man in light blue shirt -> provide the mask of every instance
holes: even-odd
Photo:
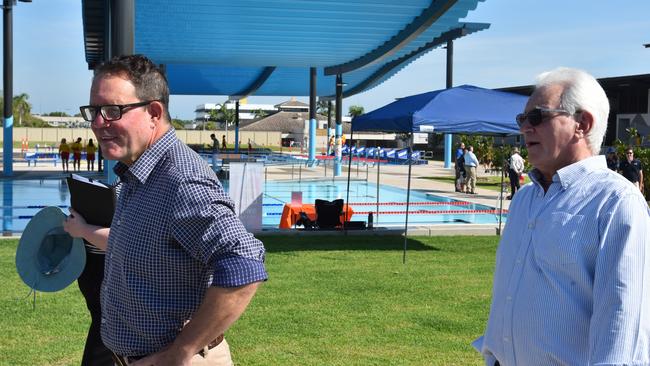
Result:
[[[606,129],[609,106],[605,93],[593,77],[580,70],[560,68],[541,75],[524,112],[516,118],[525,139],[530,162],[535,168],[530,175],[532,182],[523,187],[513,199],[504,233],[498,249],[490,314],[485,335],[473,343],[480,350],[489,366],[536,365],[650,365],[650,216],[647,204],[637,189],[622,177],[608,169],[604,156],[597,156]]]
[[[479,163],[477,158],[473,151],[473,146],[468,146],[467,150],[464,156],[464,165],[466,173],[467,178],[466,185],[466,193],[471,194],[476,194],[475,190],[477,174],[477,168]]]

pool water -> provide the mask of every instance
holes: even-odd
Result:
[[[493,207],[456,200],[447,197],[431,195],[424,192],[411,190],[408,221],[410,225],[445,224],[498,224],[498,216]],[[376,184],[363,181],[350,181],[349,203],[355,213],[350,220],[357,221],[367,221],[369,212],[373,212],[373,221],[375,225],[390,226],[403,226],[406,218],[406,190],[396,187],[379,184],[379,193]],[[302,203],[314,203],[316,198],[331,200],[339,198],[346,200],[347,192],[347,181],[315,181],[270,181],[265,184],[263,204],[264,208],[263,226],[277,226],[284,204],[291,202],[291,192],[296,191],[302,192]],[[377,206],[377,197],[379,197],[379,206]]]
[[[43,206],[59,206],[67,213],[70,197],[65,179],[43,179],[41,180],[4,180],[0,186],[3,199],[2,206],[3,210],[2,227],[5,234],[22,232],[29,221]],[[498,216],[493,207],[455,200],[446,197],[430,195],[419,191],[411,191],[408,221],[409,225],[444,224],[497,224]],[[379,185],[379,193],[375,184],[364,181],[350,181],[349,202],[355,214],[349,219],[355,221],[367,221],[369,212],[373,212],[373,221],[375,226],[403,226],[406,218],[406,190],[391,186]],[[292,192],[302,192],[302,203],[313,203],[316,198],[330,200],[341,198],[346,200],[347,192],[347,181],[268,181],[264,183],[263,212],[263,228],[278,228],[284,204],[291,202]],[[379,208],[376,204],[379,196]]]

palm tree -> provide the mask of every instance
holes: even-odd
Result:
[[[18,126],[20,126],[24,117],[29,117],[31,114],[31,104],[27,100],[29,99],[29,95],[25,93],[22,93],[18,95],[13,97],[13,112],[15,116],[18,116]]]
[[[355,105],[351,105],[349,108],[348,115],[352,116],[353,118],[361,115],[364,114],[364,108],[361,106]]]
[[[326,116],[328,115],[329,105],[328,101],[322,100],[318,100],[316,106],[316,113],[321,115]],[[334,108],[334,102],[332,102],[332,108]]]
[[[254,111],[254,116],[257,120],[258,118],[260,119],[265,117],[269,114],[267,112],[260,108],[260,109]]]
[[[227,131],[228,126],[235,121],[235,110],[226,108],[226,103],[223,103],[220,108],[221,109],[215,110],[211,110],[209,114],[210,114],[210,120],[219,121],[223,121],[225,125]]]

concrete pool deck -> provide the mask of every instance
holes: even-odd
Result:
[[[454,192],[454,185],[450,182],[431,180],[423,177],[435,177],[452,176],[454,172],[453,168],[445,170],[443,162],[430,160],[428,165],[413,165],[412,170],[411,189],[432,194],[489,206],[499,209],[498,192],[477,187],[476,195]],[[408,235],[422,235],[426,236],[449,235],[496,235],[498,224],[438,224],[426,225],[409,225]],[[268,180],[326,179],[332,179],[332,170],[331,166],[306,167],[295,164],[269,166],[264,170]],[[62,171],[60,165],[55,167],[51,164],[42,164],[38,166],[28,166],[27,163],[17,162],[14,166],[14,177],[0,179],[63,179],[69,174]],[[279,235],[400,235],[404,233],[404,227],[389,227],[372,230],[350,230],[345,233],[341,231],[314,231],[292,230],[264,230],[263,234]],[[380,184],[389,185],[405,189],[408,182],[408,166],[402,165],[380,165]],[[377,167],[353,166],[350,173],[351,179],[366,179],[370,182],[375,183],[377,179]],[[72,172],[98,179],[102,178],[104,173],[82,170],[78,172]],[[344,165],[340,176],[335,178],[338,181],[347,179],[348,167]],[[479,178],[492,175],[479,166],[478,173]],[[510,201],[503,199],[503,209],[508,210]],[[86,169],[85,162],[82,162],[82,169]]]

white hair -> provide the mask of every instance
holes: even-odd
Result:
[[[601,145],[607,128],[607,124],[610,108],[608,99],[602,87],[594,77],[582,70],[564,67],[560,67],[553,70],[539,74],[537,80],[536,88],[552,85],[562,85],[564,89],[560,98],[560,108],[567,110],[571,114],[582,111],[588,111],[594,116],[594,124],[586,137],[590,148],[594,155],[599,154]]]

